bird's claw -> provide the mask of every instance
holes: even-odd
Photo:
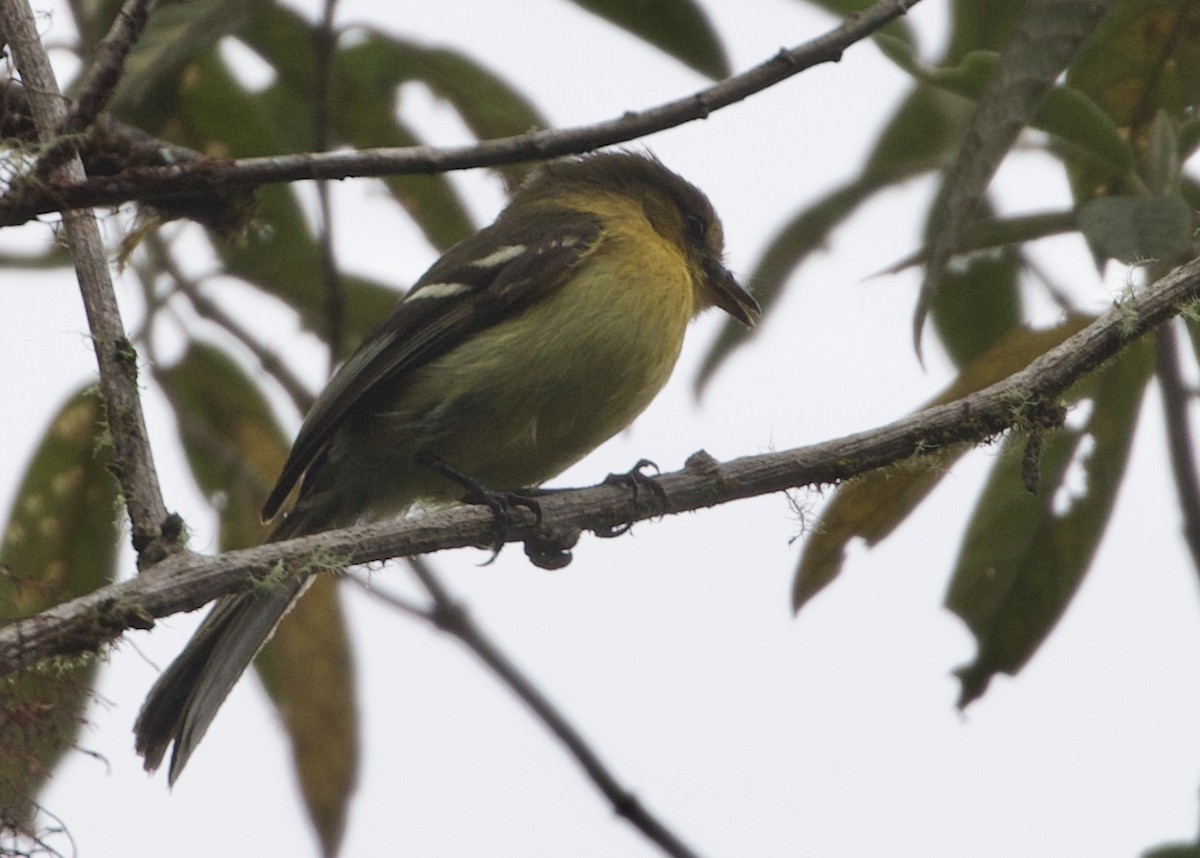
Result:
[[[608,475],[601,485],[615,485],[629,488],[635,503],[639,500],[639,492],[644,488],[651,492],[664,505],[668,498],[665,491],[652,476],[643,472],[651,467],[657,475],[661,471],[653,461],[643,458],[638,460],[628,472]],[[628,521],[610,527],[597,529],[593,531],[599,538],[613,538],[623,535],[632,529],[633,521]]]

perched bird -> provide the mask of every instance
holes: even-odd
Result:
[[[431,267],[335,374],[304,421],[277,484],[264,505],[264,518],[274,517],[299,483],[298,499],[270,538],[277,541],[400,514],[416,502],[450,502],[464,495],[463,480],[499,492],[539,486],[632,422],[662,388],[674,368],[689,320],[716,305],[746,325],[753,325],[761,310],[723,265],[723,229],[706,195],[649,155],[618,151],[553,161],[534,171],[493,224],[454,246]],[[136,747],[152,772],[174,742],[168,780],[175,781],[232,687],[305,586],[299,575],[272,588],[222,597],[181,654],[156,681],[135,723]]]

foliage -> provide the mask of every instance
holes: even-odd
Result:
[[[1048,0],[1013,3],[955,0],[947,48],[929,63],[909,30],[899,23],[876,35],[877,46],[913,84],[888,121],[859,175],[797,212],[768,243],[751,278],[767,313],[792,284],[797,268],[869,199],[919,175],[944,174],[943,190],[926,216],[928,245],[900,264],[927,266],[925,297],[933,331],[961,373],[939,402],[979,388],[1024,365],[1089,320],[1076,314],[1052,330],[1036,330],[1027,307],[1032,272],[1022,248],[1028,242],[1074,230],[1085,237],[1099,267],[1110,259],[1162,269],[1197,254],[1195,232],[1200,186],[1182,167],[1200,144],[1200,6],[1183,0],[1122,0],[1101,20],[1101,4]],[[406,83],[420,82],[453,109],[478,140],[514,135],[546,125],[531,98],[471,57],[364,28],[336,34],[326,64],[311,47],[330,37],[319,24],[272,0],[195,0],[162,7],[135,48],[110,110],[117,119],[194,153],[236,158],[326,149],[417,146],[424,138],[395,109]],[[1034,425],[1007,438],[967,529],[946,600],[979,641],[976,661],[961,670],[961,706],[982,695],[994,674],[1019,672],[1061,619],[1090,564],[1119,488],[1142,397],[1155,372],[1150,347],[1133,349],[1071,392],[1070,402],[1090,404],[1084,424],[1056,430]],[[94,399],[79,393],[52,424],[17,496],[4,539],[5,616],[29,614],[98,585],[112,576],[114,487],[103,470],[102,421]],[[294,307],[303,325],[337,351],[357,342],[393,303],[398,285],[336,271],[332,288],[321,240],[297,195],[285,186],[231,199],[159,201],[142,211],[149,230],[174,217],[202,221],[222,276]],[[287,621],[258,664],[292,741],[302,790],[326,854],[337,850],[355,777],[358,745],[352,662],[336,586],[326,580]],[[194,338],[182,358],[154,378],[170,402],[196,483],[220,512],[222,549],[256,544],[265,535],[256,513],[285,453],[287,442],[252,372],[226,348]],[[33,798],[57,759],[73,742],[95,668],[91,663],[5,687],[0,807],[6,824],[29,825]],[[796,570],[793,598],[797,610],[837,577],[849,541],[880,542],[918,507],[942,474],[930,468],[878,474],[838,489]],[[692,0],[674,0],[649,16],[640,2],[575,1],[711,78],[729,74],[720,36]],[[1074,194],[1069,210],[1018,217],[998,217],[986,195],[988,180],[1018,137],[1059,162]],[[434,247],[443,250],[476,228],[465,205],[444,175],[379,179],[379,186]],[[208,316],[198,283],[181,276],[174,248],[155,237],[135,265],[153,308],[144,339],[167,312],[182,305]],[[230,38],[249,48],[271,69],[271,82],[259,90],[241,83],[220,45]],[[111,1],[74,6],[85,57],[105,31],[120,5]],[[748,336],[731,322],[711,349],[697,383],[701,388]],[[49,526],[73,534],[61,556],[45,556],[22,535]],[[44,698],[54,719],[38,717],[34,739],[15,733],[16,715]],[[0,257],[0,265],[66,264],[58,247],[40,259]],[[1084,468],[1084,486],[1060,503],[1071,466]],[[1035,493],[1023,476],[1031,454],[1041,463]],[[865,3],[827,0],[817,5],[845,13]],[[964,451],[933,451],[939,470]],[[508,183],[520,181],[521,167],[496,168]],[[1048,27],[1062,56],[1048,56]],[[332,291],[346,312],[330,314]],[[1200,355],[1200,327],[1187,328]]]

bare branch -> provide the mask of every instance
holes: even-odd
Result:
[[[919,0],[878,0],[872,7],[854,15],[829,33],[791,49],[785,49],[760,65],[699,92],[646,111],[625,113],[619,118],[572,129],[550,129],[517,136],[486,141],[470,146],[441,149],[426,146],[315,153],[230,160],[203,159],[162,167],[131,168],[119,174],[59,183],[47,188],[22,187],[20,195],[0,197],[0,226],[21,224],[41,214],[84,207],[113,206],[133,200],[153,201],[156,196],[213,192],[236,187],[295,181],[435,173],[543,159],[582,152],[636,139],[710,115],[816,65],[839,60],[845,48],[865,38],[916,5]]]
[[[274,379],[288,395],[299,414],[304,415],[311,409],[316,397],[303,381],[295,374],[279,354],[259,341],[256,336],[212,299],[205,295],[200,285],[187,276],[179,267],[158,234],[152,233],[146,237],[145,244],[155,264],[171,277],[178,292],[187,298],[198,315],[223,329],[237,340],[255,356],[264,371]]]
[[[64,213],[64,224],[83,298],[99,366],[100,384],[113,446],[113,469],[122,487],[131,524],[133,545],[139,556],[139,566],[149,566],[174,550],[176,533],[163,535],[168,516],[160,491],[137,388],[137,354],[125,335],[96,219],[89,210]],[[68,114],[45,50],[40,41],[28,0],[0,0],[0,21],[26,88],[33,115],[43,140],[50,140]],[[78,156],[73,155],[54,171],[53,179],[66,183],[84,181],[84,171]]]
[[[325,307],[326,341],[329,346],[329,375],[333,373],[342,355],[344,343],[345,296],[334,250],[334,222],[329,182],[323,181],[317,184],[319,215],[317,243],[319,247],[325,288]],[[330,98],[337,33],[334,26],[337,0],[325,0],[320,27],[317,31],[314,49],[314,93],[313,116],[314,128],[313,151],[325,153],[329,148],[330,114]]]
[[[109,32],[96,49],[95,58],[85,74],[78,97],[70,106],[57,131],[54,144],[40,158],[33,171],[36,176],[46,177],[79,151],[80,134],[94,123],[108,102],[120,81],[128,53],[144,30],[151,10],[158,0],[126,0],[113,22]]]
[[[110,100],[123,75],[125,60],[144,30],[157,0],[126,0],[116,17],[109,32],[98,47],[84,78],[79,94],[70,109],[62,131],[68,134],[82,131],[93,123]]]
[[[546,545],[568,548],[583,529],[606,533],[623,524],[804,486],[835,483],[951,444],[986,441],[1015,424],[1044,426],[1063,415],[1057,398],[1073,383],[1200,297],[1200,259],[1195,259],[1147,287],[1004,381],[955,401],[910,415],[883,427],[812,446],[720,463],[704,453],[693,454],[682,471],[656,478],[664,493],[642,492],[632,500],[627,489],[610,484],[541,498],[542,524],[518,509],[506,538],[545,550]],[[0,628],[0,676],[29,667],[49,656],[92,651],[129,628],[150,628],[156,618],[194,609],[223,594],[248,587],[284,569],[296,571],[335,568],[463,546],[490,546],[495,537],[491,512],[477,508],[456,508],[427,513],[415,520],[361,526],[209,557],[188,553],[170,557],[135,580],[111,586]]]

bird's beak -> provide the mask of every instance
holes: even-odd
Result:
[[[761,307],[755,299],[736,279],[731,272],[718,263],[707,266],[707,278],[713,294],[714,304],[748,327],[753,327],[761,314]]]

